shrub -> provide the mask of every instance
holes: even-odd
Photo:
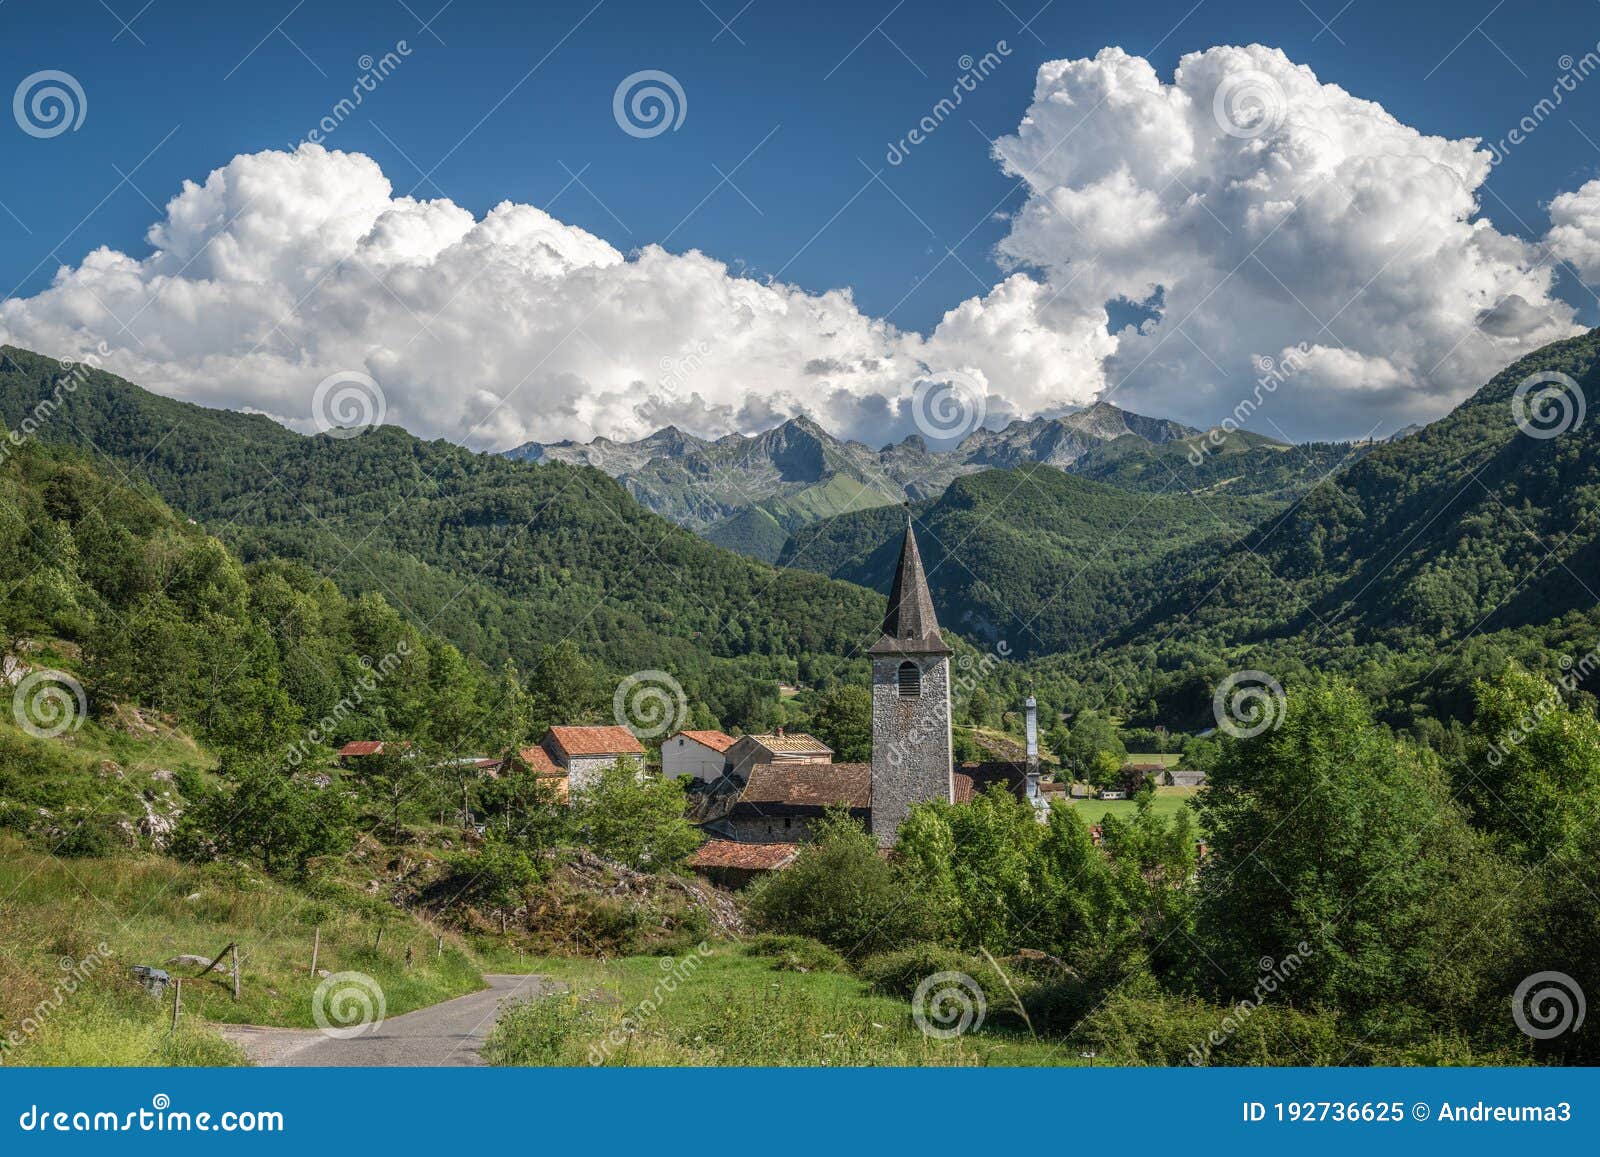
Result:
[[[594,1008],[580,1004],[574,996],[552,996],[525,1000],[512,1004],[501,1013],[483,1048],[483,1055],[492,1065],[545,1066],[577,1063],[578,1043],[599,1034],[601,1028],[599,1016]]]
[[[842,956],[821,942],[804,936],[767,933],[759,935],[746,942],[745,951],[751,955],[771,958],[775,969],[800,972],[847,972],[847,964]]]
[[[858,973],[879,993],[910,999],[926,977],[945,972],[965,974],[978,983],[988,1000],[1010,1002],[1010,997],[1002,978],[984,958],[932,943],[921,943],[867,958],[858,965]]]
[[[875,842],[862,826],[841,811],[834,811],[820,824],[817,842],[803,847],[792,867],[754,886],[748,902],[751,918],[762,930],[797,934],[820,940],[852,960],[887,950],[914,938],[921,925],[918,906],[907,903],[907,893],[892,864],[880,856]]]

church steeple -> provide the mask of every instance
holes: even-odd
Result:
[[[868,651],[868,655],[912,654],[927,655],[950,655],[952,651],[942,639],[908,509],[906,513],[906,529],[879,640]]]
[[[880,846],[892,846],[899,828],[915,805],[937,800],[954,802],[954,785],[952,756],[950,650],[942,639],[908,510],[905,536],[879,640],[869,649],[872,665],[872,830]]]

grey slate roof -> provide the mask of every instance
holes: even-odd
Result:
[[[925,655],[948,655],[952,652],[942,639],[909,514],[905,534],[880,638],[867,652],[872,655],[908,654]]]

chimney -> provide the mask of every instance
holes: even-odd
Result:
[[[783,726],[777,726],[775,731],[776,737],[780,739],[784,737],[784,730]]]
[[[1040,796],[1039,782],[1040,778],[1037,729],[1037,706],[1035,698],[1031,694],[1025,702],[1026,769],[1026,792],[1030,801],[1038,801]]]

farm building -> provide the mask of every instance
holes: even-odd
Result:
[[[798,845],[791,843],[746,843],[713,839],[704,844],[688,861],[690,868],[715,883],[728,888],[739,888],[766,874],[784,869],[793,863],[798,853]]]
[[[728,762],[727,753],[737,742],[734,738],[719,731],[685,730],[668,737],[661,745],[661,763],[663,776],[671,780],[687,774],[697,781],[708,783],[716,781],[723,776]]]

